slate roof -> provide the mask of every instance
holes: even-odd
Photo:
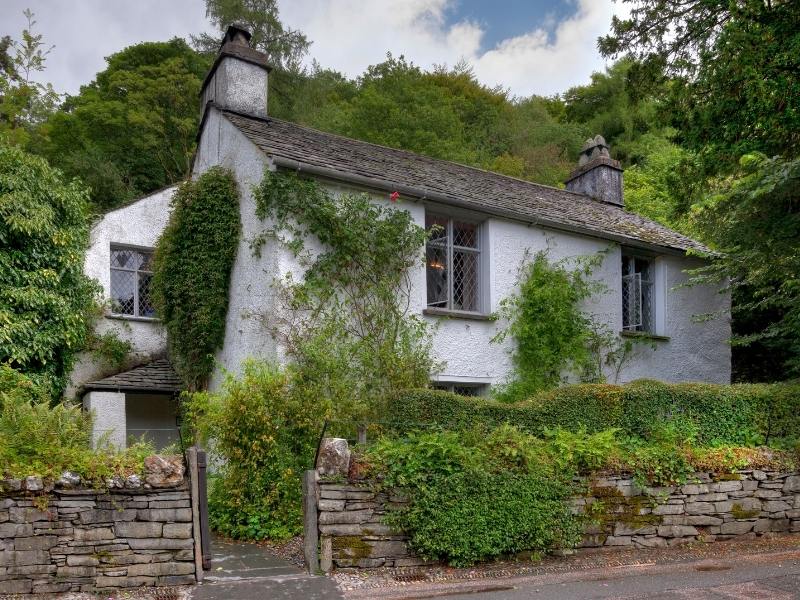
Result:
[[[568,230],[639,246],[655,246],[681,251],[689,249],[709,251],[704,245],[649,219],[626,211],[620,207],[565,190],[533,183],[448,161],[431,158],[410,152],[343,137],[273,118],[264,119],[220,109],[227,119],[258,147],[279,165],[322,170],[343,181],[370,182],[378,189],[395,190],[422,198],[516,219],[553,228]]]
[[[170,393],[176,393],[185,388],[183,382],[174,369],[168,359],[159,359],[125,372],[85,384],[84,390],[132,392]]]

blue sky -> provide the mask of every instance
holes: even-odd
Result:
[[[480,49],[486,51],[506,39],[522,35],[534,28],[543,27],[551,33],[556,24],[575,12],[576,5],[562,0],[501,0],[494,2],[486,0],[456,0],[446,12],[447,23],[451,25],[463,20],[475,21],[483,26],[485,32]]]
[[[596,50],[597,36],[607,33],[612,15],[625,8],[610,0],[278,0],[283,22],[306,33],[313,42],[307,59],[357,78],[368,66],[384,60],[388,52],[402,56],[425,68],[467,60],[480,81],[491,86],[500,85],[519,97],[533,94],[550,95],[589,81],[592,72],[606,66]],[[202,0],[0,0],[0,34],[18,39],[25,22],[21,12],[28,6],[37,14],[37,30],[54,49],[48,59],[48,70],[42,78],[53,83],[57,91],[75,93],[106,65],[103,58],[128,45],[142,41],[164,40],[210,30]]]

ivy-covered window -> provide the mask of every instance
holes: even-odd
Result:
[[[153,251],[149,249],[143,249],[118,246],[111,246],[110,282],[112,313],[122,315],[152,318],[156,316],[151,299],[151,286],[153,262]]]
[[[480,224],[433,214],[426,214],[426,229],[429,233],[426,249],[426,269],[427,307],[458,311],[478,312],[481,310],[480,301],[480,275],[481,265]]]
[[[654,264],[652,259],[623,253],[622,258],[622,296],[623,330],[655,333],[654,296]]]

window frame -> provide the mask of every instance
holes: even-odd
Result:
[[[428,303],[428,249],[432,246],[437,247],[436,242],[426,241],[425,248],[425,305],[423,314],[445,316],[450,315],[458,317],[475,318],[486,318],[485,307],[487,303],[484,292],[485,270],[485,223],[480,219],[473,216],[460,214],[447,211],[426,210],[425,214],[426,228],[428,219],[437,219],[446,220],[447,224],[445,238],[445,263],[448,270],[447,285],[447,294],[444,306]],[[457,253],[469,254],[475,257],[475,310],[469,310],[454,308],[454,283],[455,279],[452,275],[453,256]],[[475,225],[475,246],[471,247],[454,244],[454,222]],[[439,249],[443,246],[438,244]]]
[[[148,274],[152,276],[155,272],[144,270],[113,266],[113,253],[116,251],[133,251],[143,253],[147,253],[153,256],[155,252],[155,248],[151,247],[112,242],[109,246],[110,250],[109,255],[109,295],[111,302],[111,312],[109,316],[115,318],[120,319],[150,321],[158,321],[159,319],[155,314],[154,308],[154,316],[140,315],[139,293],[140,283],[140,273]],[[113,271],[131,272],[135,274],[133,306],[134,310],[133,314],[120,312],[115,310],[113,292],[112,275]]]
[[[623,248],[621,252],[620,268],[621,268],[620,308],[622,312],[621,327],[621,334],[631,336],[664,337],[665,316],[664,314],[666,302],[664,295],[664,284],[662,280],[665,276],[664,267],[658,256],[637,250]],[[645,281],[639,272],[639,294],[642,310],[642,325],[636,325],[626,324],[625,298],[626,278],[636,274],[635,260],[646,261],[648,265],[648,277]],[[648,328],[644,328],[645,286],[649,287]],[[626,267],[626,261],[631,261],[633,265],[633,272],[627,272]]]

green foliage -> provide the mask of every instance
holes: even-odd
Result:
[[[97,290],[96,285],[83,274],[83,259],[89,236],[87,213],[88,192],[76,182],[66,182],[60,172],[50,167],[45,160],[0,142],[0,361],[26,373],[51,377],[56,382],[55,393],[62,389],[77,352],[84,347],[89,330],[88,323]]]
[[[543,432],[548,444],[556,466],[563,470],[575,469],[579,472],[594,472],[600,470],[608,464],[611,456],[615,454],[618,448],[616,439],[617,429],[607,429],[591,434],[587,434],[585,427],[581,426],[575,433],[561,428],[545,428]]]
[[[499,315],[509,321],[508,327],[501,331],[492,341],[500,342],[510,336],[515,342],[512,358],[514,366],[514,377],[496,395],[504,401],[514,401],[554,387],[560,383],[564,374],[569,371],[584,372],[593,363],[589,345],[592,334],[591,319],[581,311],[581,303],[601,288],[588,278],[598,259],[578,259],[571,270],[567,261],[550,264],[546,252],[539,252],[521,268],[519,292],[500,301]]]
[[[409,285],[408,269],[421,263],[421,252],[425,239],[425,231],[415,224],[408,211],[373,203],[367,195],[344,194],[334,197],[313,181],[301,179],[292,174],[267,171],[261,185],[255,190],[256,214],[261,219],[269,218],[272,227],[254,241],[253,249],[256,254],[269,237],[275,237],[292,251],[305,271],[303,280],[296,282],[290,278],[280,282],[281,304],[285,314],[275,327],[275,314],[266,315],[265,322],[273,324],[275,335],[284,342],[304,381],[308,393],[331,401],[341,415],[362,418],[376,412],[379,401],[394,389],[407,389],[427,384],[433,364],[429,354],[430,343],[425,323],[421,318],[408,314]],[[313,252],[305,246],[308,239],[319,241],[321,248]]]
[[[203,33],[198,36],[192,36],[192,41],[197,48],[208,53],[216,53],[223,34],[229,25],[234,23],[245,27],[252,35],[250,42],[251,46],[268,55],[272,66],[280,68],[297,69],[302,58],[306,53],[310,44],[302,32],[288,28],[279,19],[279,12],[276,0],[205,0],[206,15],[217,28],[219,33],[212,35]]]
[[[785,361],[784,377],[800,375],[800,341],[797,334],[800,329],[800,193],[800,158],[787,160],[755,154],[743,157],[737,176],[722,182],[714,195],[693,208],[692,220],[714,243],[723,254],[709,266],[695,271],[695,281],[731,281],[739,301],[734,308],[735,322],[743,322],[746,328],[740,328],[736,340],[741,346],[759,342],[769,352],[771,361],[782,354]],[[759,320],[764,328],[752,327],[752,322]]]
[[[536,473],[457,473],[416,497],[410,508],[389,520],[410,533],[410,546],[423,558],[444,560],[454,566],[467,566],[475,562],[526,551],[543,553],[574,546],[580,540],[580,528],[565,501],[570,488],[559,481]]]
[[[51,51],[42,40],[42,35],[32,32],[36,23],[30,10],[26,9],[23,13],[29,25],[22,32],[20,41],[14,41],[8,35],[0,39],[0,136],[5,137],[8,143],[23,146],[28,142],[34,129],[55,110],[59,99],[51,84],[44,84],[32,80],[32,74],[44,71],[47,57]]]
[[[423,558],[444,560],[455,566],[465,566],[475,562],[522,551],[545,552],[572,546],[580,539],[580,521],[573,516],[566,501],[574,490],[566,478],[544,466],[542,460],[532,460],[538,442],[511,427],[505,427],[484,438],[478,431],[462,435],[448,432],[413,434],[403,439],[384,439],[368,451],[368,459],[380,473],[385,474],[384,486],[400,487],[410,494],[410,507],[387,515],[387,522],[408,533],[413,549]]]
[[[199,392],[185,396],[183,402],[188,424],[195,429],[195,439],[206,446],[219,461],[219,472],[212,481],[209,497],[210,522],[214,529],[233,538],[260,539],[285,539],[302,533],[302,504],[301,473],[313,463],[319,425],[329,410],[329,406],[303,392],[301,383],[292,370],[284,371],[267,364],[249,362],[244,365],[241,378],[228,375],[218,393]]]
[[[209,59],[193,51],[183,40],[176,38],[168,42],[146,42],[128,47],[106,58],[109,66],[75,96],[69,97],[62,108],[45,123],[39,133],[41,139],[34,148],[70,176],[78,176],[90,187],[92,203],[100,209],[112,208],[140,194],[160,188],[180,180],[187,174],[194,149],[199,115],[197,98],[203,78],[210,64]]]
[[[130,355],[133,351],[133,346],[131,342],[123,339],[114,331],[108,331],[102,334],[98,334],[92,330],[89,335],[87,343],[87,347],[91,353],[94,360],[102,367],[114,370],[121,369]]]
[[[478,425],[490,429],[508,422],[529,433],[542,436],[547,429],[559,427],[568,431],[592,434],[611,429],[619,429],[622,434],[647,439],[653,436],[664,422],[680,419],[697,432],[697,442],[704,445],[727,445],[750,446],[800,438],[800,387],[793,385],[740,384],[736,385],[692,384],[667,384],[650,381],[640,381],[621,386],[602,384],[569,385],[537,395],[526,401],[509,404],[478,398],[463,397],[441,391],[419,390],[397,394],[388,401],[383,419],[391,424],[390,430],[404,431],[419,426],[425,427],[434,426],[444,430],[467,431]]]
[[[116,475],[142,474],[144,457],[154,453],[153,447],[146,444],[136,444],[123,451],[104,449],[97,451],[91,450],[91,417],[78,406],[65,403],[51,404],[51,390],[4,364],[0,364],[0,477],[14,477],[39,476],[52,481],[68,470],[80,475],[85,482],[100,487],[105,486],[107,478]]]
[[[213,167],[194,181],[185,182],[175,193],[170,220],[158,243],[154,259],[153,296],[157,310],[168,332],[173,363],[191,390],[203,387],[213,368],[215,351],[221,347],[224,337],[229,295],[228,291],[231,271],[237,252],[241,228],[239,213],[239,192],[233,174],[220,167]]]

